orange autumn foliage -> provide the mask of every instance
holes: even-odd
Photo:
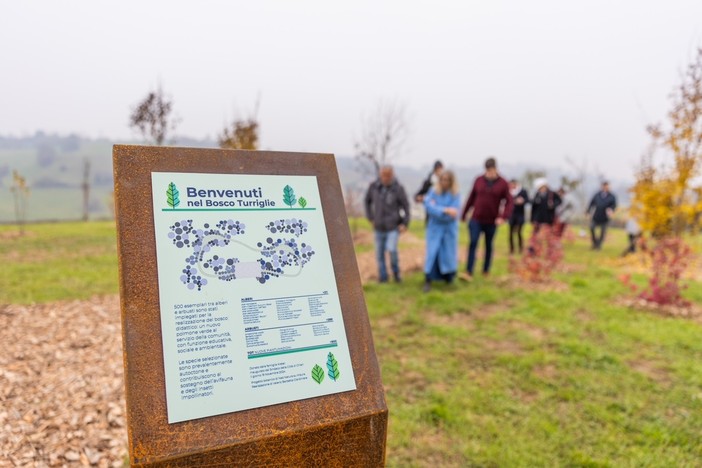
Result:
[[[699,224],[702,207],[702,182],[699,177],[702,169],[702,47],[697,52],[695,60],[689,66],[680,85],[672,96],[673,107],[668,116],[667,126],[658,125],[647,128],[653,139],[651,151],[643,157],[632,192],[632,212],[643,229],[651,233],[654,237],[679,236],[686,232],[695,232]],[[656,149],[662,150],[663,159],[654,163],[654,153]]]
[[[643,229],[651,234],[657,241],[655,246],[647,252],[651,258],[652,270],[648,285],[640,294],[641,299],[657,304],[686,305],[687,301],[682,297],[682,273],[689,266],[692,252],[683,239],[684,233],[695,234],[699,231],[700,217],[702,213],[702,110],[702,47],[697,52],[695,59],[688,67],[681,83],[672,96],[673,108],[668,114],[667,126],[658,125],[647,128],[653,139],[651,149],[643,158],[632,190],[632,213]],[[664,157],[654,162],[654,154],[658,148]]]

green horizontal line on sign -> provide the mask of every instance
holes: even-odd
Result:
[[[179,209],[163,208],[162,211],[165,212],[189,212],[212,211],[307,211],[316,210],[316,208],[185,208]]]
[[[293,349],[283,351],[251,355],[248,356],[248,359],[255,359],[257,358],[274,356],[288,354],[300,352],[310,351],[320,349],[330,348],[337,347],[338,344],[333,343],[324,345],[310,347]]]

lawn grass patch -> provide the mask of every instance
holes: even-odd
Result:
[[[115,222],[76,222],[62,223],[28,224],[24,236],[19,236],[15,226],[8,225],[0,226],[0,261],[4,266],[0,271],[0,303],[28,303],[70,299],[83,299],[100,294],[115,294],[118,290]]]
[[[586,238],[566,245],[565,265],[574,266],[555,273],[553,278],[567,286],[563,289],[515,287],[501,280],[507,272],[506,257],[500,243],[506,240],[503,232],[496,241],[497,255],[492,277],[478,277],[470,284],[436,285],[429,294],[421,293],[422,275],[409,276],[403,284],[366,285],[365,290],[391,416],[388,443],[388,466],[622,466],[694,466],[702,456],[702,327],[694,321],[661,317],[616,305],[616,299],[628,291],[617,279],[617,271],[604,261],[624,249],[624,233],[611,229],[607,246],[602,252],[591,252]]]

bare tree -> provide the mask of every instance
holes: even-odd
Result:
[[[83,221],[87,221],[89,217],[89,205],[90,183],[90,160],[85,157],[83,165],[83,181],[81,185],[82,190],[83,194]]]
[[[346,212],[346,216],[350,219],[352,236],[355,240],[358,233],[358,220],[364,216],[363,199],[363,193],[359,188],[349,185],[344,189],[344,203]]]
[[[248,118],[242,119],[236,119],[229,125],[225,126],[221,134],[218,138],[218,143],[220,148],[254,150],[258,149],[259,145],[259,135],[260,127],[257,116],[260,101],[257,100],[254,112],[250,114]]]
[[[163,145],[168,135],[175,130],[178,120],[171,115],[173,110],[173,101],[164,95],[161,85],[159,84],[158,88],[154,91],[149,92],[145,98],[135,107],[130,116],[130,127],[137,129],[141,134],[143,138],[157,145]]]
[[[586,208],[588,203],[588,196],[586,184],[588,172],[588,162],[587,158],[583,158],[579,163],[572,158],[566,155],[565,160],[567,164],[571,169],[573,173],[573,178],[570,179],[573,183],[571,190],[574,194],[577,200],[578,205],[577,209],[583,212]]]
[[[26,182],[26,178],[20,175],[19,171],[13,170],[13,180],[10,189],[13,195],[14,201],[15,216],[20,235],[24,235],[24,226],[26,219],[27,208],[30,191],[29,187]]]
[[[355,155],[356,160],[365,168],[372,168],[376,176],[379,172],[380,168],[400,156],[410,134],[407,118],[406,105],[396,100],[387,101],[380,100],[373,111],[369,114],[362,118],[361,133],[354,143]]]
[[[106,199],[107,204],[110,214],[111,218],[109,219],[115,219],[115,194],[113,189],[107,196],[107,201]]]

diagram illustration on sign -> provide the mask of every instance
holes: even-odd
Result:
[[[189,248],[193,253],[185,259],[186,265],[181,272],[180,279],[189,289],[201,290],[208,282],[208,278],[224,281],[247,278],[254,278],[262,284],[271,279],[283,276],[295,277],[299,274],[315,253],[311,245],[298,240],[308,229],[308,223],[296,218],[271,220],[265,227],[274,237],[268,237],[253,245],[240,241],[234,237],[245,235],[246,224],[231,219],[219,221],[213,226],[206,222],[201,229],[193,225],[193,220],[181,220],[171,225],[168,237],[178,249]],[[237,256],[227,256],[227,247],[234,245],[239,253],[242,247],[259,257],[253,261],[243,261]],[[294,237],[284,237],[285,233]]]

